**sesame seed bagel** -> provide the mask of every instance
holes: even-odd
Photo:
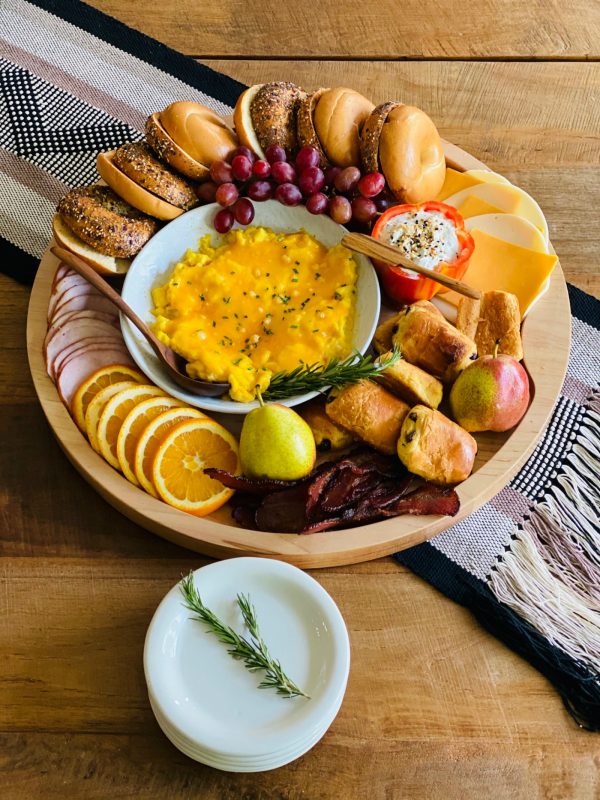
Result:
[[[198,204],[198,199],[192,185],[185,180],[158,160],[148,145],[142,142],[124,144],[115,151],[112,158],[113,164],[136,183],[166,201],[186,211]]]
[[[320,156],[320,166],[325,168],[331,165],[320,142],[314,123],[314,115],[315,109],[319,100],[329,89],[321,88],[309,94],[299,102],[297,114],[297,142],[299,147],[304,147],[308,146],[312,147],[318,151]]]
[[[296,128],[296,120],[299,101],[305,97],[304,91],[291,82],[275,82],[265,84],[256,92],[250,104],[250,112],[253,126],[258,140],[264,152],[270,145],[279,145],[289,152],[295,151],[297,145]]]
[[[120,258],[130,258],[136,254],[158,229],[159,225],[157,221],[143,214],[125,202],[108,187],[95,185],[71,189],[60,201],[57,210],[68,227],[83,241],[101,253]]]
[[[399,105],[397,102],[388,101],[376,107],[364,123],[360,139],[361,160],[363,169],[365,173],[375,172],[380,170],[379,159],[379,141],[382,129],[385,122],[390,111]]]

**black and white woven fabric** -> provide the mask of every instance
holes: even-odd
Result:
[[[491,502],[432,541],[396,555],[398,559],[456,601],[468,607],[482,624],[531,662],[555,684],[575,718],[586,728],[600,730],[600,404],[600,302],[569,286],[573,320],[573,346],[566,382],[546,433],[524,468]],[[220,113],[229,113],[243,86],[179,54],[80,3],[55,0],[14,0],[0,5],[0,193],[0,262],[2,270],[19,281],[31,281],[50,236],[50,221],[57,202],[68,187],[97,181],[95,154],[141,137],[146,116],[177,99],[198,100]]]

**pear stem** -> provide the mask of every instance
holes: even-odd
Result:
[[[500,343],[500,339],[497,339],[495,343],[495,346],[493,354],[493,358],[497,358]]]
[[[261,393],[258,390],[256,393],[256,399],[258,400],[260,407],[264,407],[265,404],[262,397]]]

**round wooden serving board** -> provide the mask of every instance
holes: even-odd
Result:
[[[304,568],[315,568],[354,563],[378,558],[423,542],[438,534],[476,510],[502,489],[516,473],[531,453],[545,428],[562,386],[570,351],[570,308],[564,275],[559,263],[552,273],[549,289],[528,315],[523,325],[524,363],[531,377],[532,397],[530,408],[516,429],[505,434],[477,434],[479,450],[472,475],[457,488],[461,503],[460,513],[454,518],[439,516],[420,517],[407,515],[359,527],[306,535],[280,534],[248,530],[235,526],[227,506],[206,518],[197,518],[175,509],[152,497],[130,483],[95,453],[70,417],[46,371],[41,347],[47,330],[47,311],[52,280],[59,262],[48,250],[41,261],[31,295],[28,313],[27,340],[29,363],[36,391],[47,419],[62,449],[78,471],[110,504],[137,524],[173,542],[216,558],[251,555],[278,558]],[[445,142],[447,164],[460,170],[485,168],[484,164],[455,146]]]

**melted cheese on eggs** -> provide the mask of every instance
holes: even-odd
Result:
[[[293,370],[301,364],[326,363],[333,358],[344,358],[350,354],[356,301],[357,265],[348,249],[339,244],[329,249],[305,231],[282,235],[262,226],[231,231],[219,246],[212,246],[210,234],[202,238],[197,252],[189,250],[175,267],[167,283],[152,291],[156,321],[152,327],[159,338],[188,361],[187,370],[191,377],[207,380],[229,382],[231,399],[247,403],[267,389],[274,373]]]

